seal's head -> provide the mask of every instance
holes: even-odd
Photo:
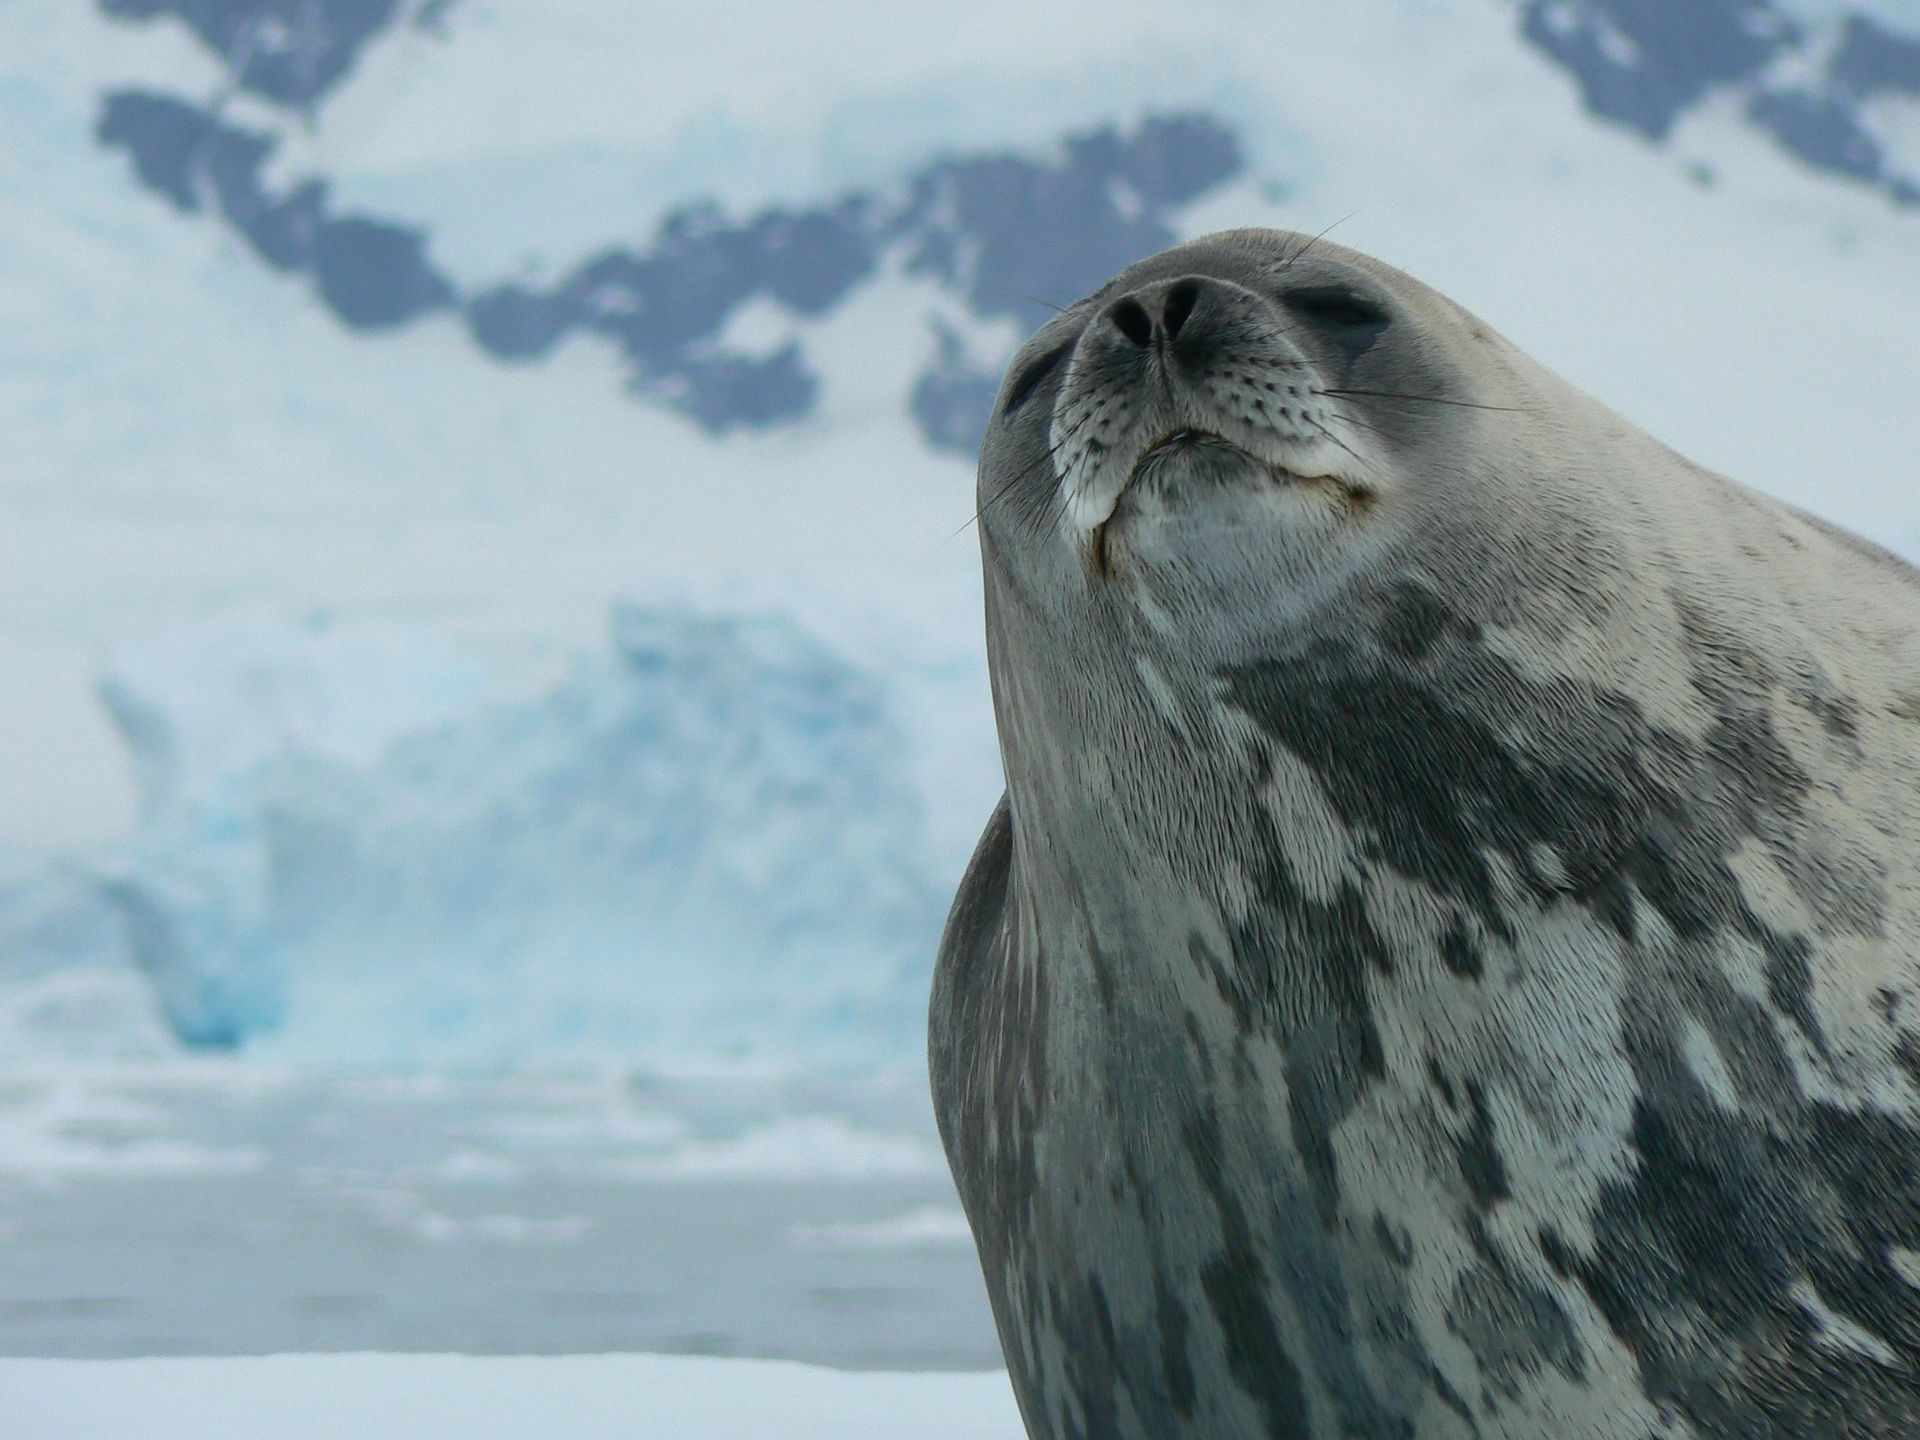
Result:
[[[1243,229],[1208,237],[1142,261],[1052,320],[1017,355],[999,396],[982,455],[979,503],[990,576],[1013,586],[1050,623],[1072,623],[1090,609],[1146,606],[1186,631],[1185,641],[1235,651],[1262,629],[1276,625],[1433,506],[1439,492],[1457,491],[1459,456],[1476,453],[1457,433],[1496,403],[1501,367],[1488,365],[1488,350],[1505,348],[1447,300],[1388,266],[1306,236]]]

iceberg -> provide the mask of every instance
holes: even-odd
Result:
[[[152,989],[129,964],[124,920],[95,867],[68,859],[21,861],[0,861],[0,1052],[16,1070],[48,1062],[57,1064],[161,1059],[178,1052],[177,1042],[157,1018]]]
[[[503,694],[479,661],[443,638],[398,627],[225,622],[180,633],[117,663],[102,692],[133,755],[143,806],[139,839],[103,886],[171,1028],[184,1042],[350,1065],[505,1063],[549,1059],[903,1053],[918,1047],[926,979],[944,908],[918,783],[884,680],[779,611],[718,613],[635,603],[615,609],[609,644],[532,697]]]

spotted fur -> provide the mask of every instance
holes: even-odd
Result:
[[[1893,1440],[1920,1432],[1920,575],[1875,547],[1695,467],[1550,374],[1449,301],[1377,261],[1293,235],[1243,230],[1148,259],[1053,321],[1015,364],[980,464],[987,625],[1007,788],[954,904],[935,982],[930,1051],[937,1109],[1028,1430],[1037,1439]]]

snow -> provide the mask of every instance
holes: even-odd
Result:
[[[714,25],[711,11],[689,0],[622,7],[585,0],[496,0],[451,9],[441,38],[406,33],[381,44],[327,107],[325,129],[284,159],[288,173],[309,159],[326,164],[353,203],[427,223],[443,237],[435,255],[462,278],[490,277],[527,260],[559,265],[615,234],[645,234],[666,209],[698,194],[741,206],[813,199],[838,187],[883,183],[932,154],[1051,142],[1067,131],[1183,104],[1216,91],[1227,66],[1222,34],[1240,8],[1225,0],[1202,6],[1140,0],[1099,10],[1067,5],[1041,14],[1011,0],[959,7],[918,0],[866,14],[830,15],[793,0],[756,7],[752,26]]]
[[[703,1179],[720,1177],[790,1179],[821,1177],[864,1179],[879,1176],[944,1175],[946,1163],[931,1136],[873,1134],[833,1116],[783,1118],[726,1140],[685,1142],[669,1159],[635,1162],[619,1167],[619,1173],[645,1179]]]
[[[444,1435],[473,1440],[839,1440],[861,1434],[892,1440],[1010,1440],[1023,1432],[1004,1374],[850,1374],[791,1363],[645,1355],[488,1358],[448,1355],[283,1355],[256,1359],[0,1360],[0,1394],[6,1395],[11,1440],[181,1440],[256,1440],[267,1416],[276,1440],[417,1440]]]
[[[187,1177],[258,1169],[263,1160],[259,1151],[243,1147],[218,1148],[153,1133],[161,1111],[132,1097],[92,1088],[76,1077],[69,1077],[26,1091],[0,1111],[0,1174],[28,1176],[42,1182],[86,1178]]]
[[[830,1249],[841,1248],[891,1250],[938,1246],[972,1246],[973,1240],[964,1213],[954,1206],[923,1206],[883,1220],[794,1227],[789,1234],[796,1245]]]

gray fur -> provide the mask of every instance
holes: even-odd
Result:
[[[1375,260],[1293,235],[1240,230],[1148,259],[1047,325],[1010,369],[980,465],[988,634],[1007,789],[954,904],[935,982],[930,1055],[941,1130],[976,1239],[1017,1395],[1032,1436],[1592,1440],[1920,1436],[1920,576],[1885,552],[1694,466],[1547,372],[1448,300]]]

